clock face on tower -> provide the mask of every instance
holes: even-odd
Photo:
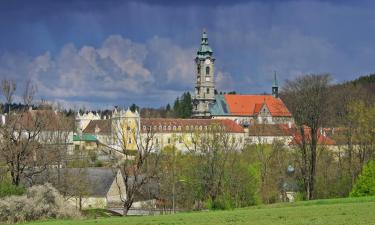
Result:
[[[208,65],[211,63],[210,59],[207,58],[205,61],[205,64]]]

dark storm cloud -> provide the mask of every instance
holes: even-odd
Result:
[[[235,90],[242,93],[254,93],[269,92],[273,71],[277,70],[280,80],[308,73],[330,72],[338,82],[375,71],[373,60],[375,56],[375,28],[374,1],[255,1],[205,1],[163,1],[159,0],[123,1],[14,1],[0,2],[0,78],[13,77],[21,82],[28,78],[32,78],[38,82],[41,97],[61,101],[67,104],[85,104],[93,106],[121,105],[133,102],[143,105],[158,106],[174,99],[184,91],[192,91],[195,75],[193,58],[199,44],[202,28],[207,28],[210,42],[216,58],[216,75],[219,90]]]

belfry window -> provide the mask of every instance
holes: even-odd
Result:
[[[209,75],[210,73],[210,68],[208,67],[206,67],[206,75]]]

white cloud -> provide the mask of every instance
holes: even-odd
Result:
[[[133,102],[140,104],[157,106],[172,101],[184,91],[188,91],[192,88],[195,77],[193,60],[194,54],[194,48],[182,48],[168,39],[155,37],[143,43],[137,43],[118,35],[108,37],[99,47],[89,46],[83,46],[79,48],[72,44],[65,44],[57,54],[52,55],[49,51],[33,58],[25,55],[21,56],[9,54],[0,57],[0,75],[7,74],[16,74],[15,78],[20,85],[27,79],[31,79],[38,87],[38,95],[49,100],[62,102],[66,106],[71,106],[79,104],[95,107],[102,105],[129,104]]]

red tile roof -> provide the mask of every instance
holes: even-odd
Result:
[[[334,145],[336,144],[334,140],[329,137],[328,137],[325,135],[320,133],[320,131],[318,131],[318,137],[317,144],[322,145]],[[290,144],[291,145],[301,144],[302,138],[300,131],[298,130],[294,127],[291,128],[293,129],[289,129],[289,133],[290,131],[293,136],[293,139]],[[307,143],[309,143],[311,140],[311,129],[307,127],[304,127],[304,131],[306,138]]]
[[[272,116],[289,117],[291,116],[291,114],[281,99],[273,97],[272,95],[230,95],[226,94],[225,97],[226,102],[229,107],[230,113],[234,115],[253,115],[258,113],[263,105],[266,104]]]

